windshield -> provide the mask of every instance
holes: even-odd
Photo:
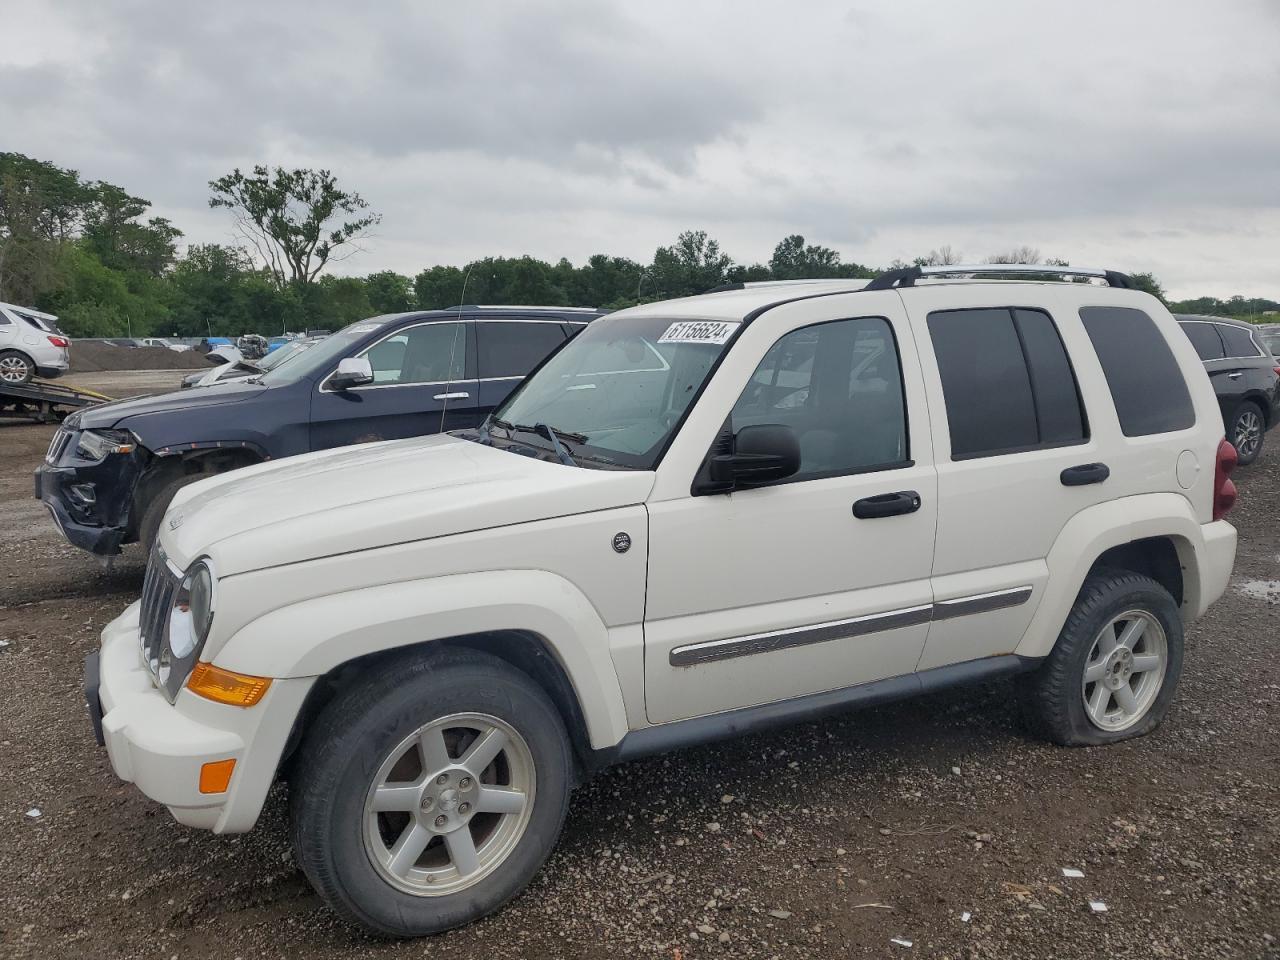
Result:
[[[269,371],[313,346],[320,341],[314,340],[294,340],[269,353],[264,357],[256,362],[257,367],[264,371]]]
[[[513,429],[543,424],[557,431],[573,457],[642,470],[653,469],[690,403],[740,324],[734,321],[674,321],[669,317],[622,316],[596,320],[543,365],[491,418],[490,427],[519,434],[519,442],[555,448],[546,438]]]
[[[387,321],[387,317],[374,317],[351,324],[326,338],[290,363],[278,363],[261,377],[259,383],[270,386],[291,384],[324,370],[338,360],[348,355],[352,346],[380,328]],[[284,348],[280,348],[276,353],[283,352]]]

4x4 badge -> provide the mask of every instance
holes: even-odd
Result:
[[[619,554],[627,552],[632,545],[632,541],[629,535],[625,532],[619,532],[614,537],[612,543],[613,549]]]

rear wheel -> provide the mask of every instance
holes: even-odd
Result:
[[[1262,450],[1265,434],[1265,421],[1261,408],[1251,401],[1245,401],[1237,409],[1228,428],[1228,434],[1231,442],[1237,451],[1239,465],[1249,465],[1256,461]]]
[[[341,694],[327,706],[303,743],[289,787],[295,857],[315,889],[341,915],[380,935],[403,937],[431,934],[475,920],[502,906],[525,887],[555,846],[567,808],[573,757],[560,715],[545,693],[528,676],[494,657],[454,650],[414,660],[404,660]]]
[[[35,370],[33,362],[23,353],[12,350],[0,351],[0,382],[15,385],[28,383],[34,375]]]
[[[1088,577],[1050,655],[1028,679],[1022,691],[1027,718],[1044,737],[1064,745],[1090,745],[1110,743],[1150,733],[1162,721],[1176,689],[1183,657],[1183,628],[1177,605],[1166,589],[1149,577],[1123,570],[1099,570]]]

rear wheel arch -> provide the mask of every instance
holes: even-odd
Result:
[[[1183,555],[1191,551],[1191,546],[1184,538],[1172,536],[1158,536],[1135,540],[1114,546],[1102,552],[1093,563],[1086,577],[1096,574],[1100,570],[1109,568],[1134,572],[1151,578],[1166,589],[1180,608],[1184,605],[1185,592]]]

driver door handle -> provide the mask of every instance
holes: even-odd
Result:
[[[853,515],[859,519],[867,519],[887,517],[908,514],[917,511],[921,504],[920,495],[915,491],[901,491],[860,499],[853,504]]]
[[[451,392],[434,395],[433,399],[438,400],[442,400],[465,399],[469,398],[469,392]]]

